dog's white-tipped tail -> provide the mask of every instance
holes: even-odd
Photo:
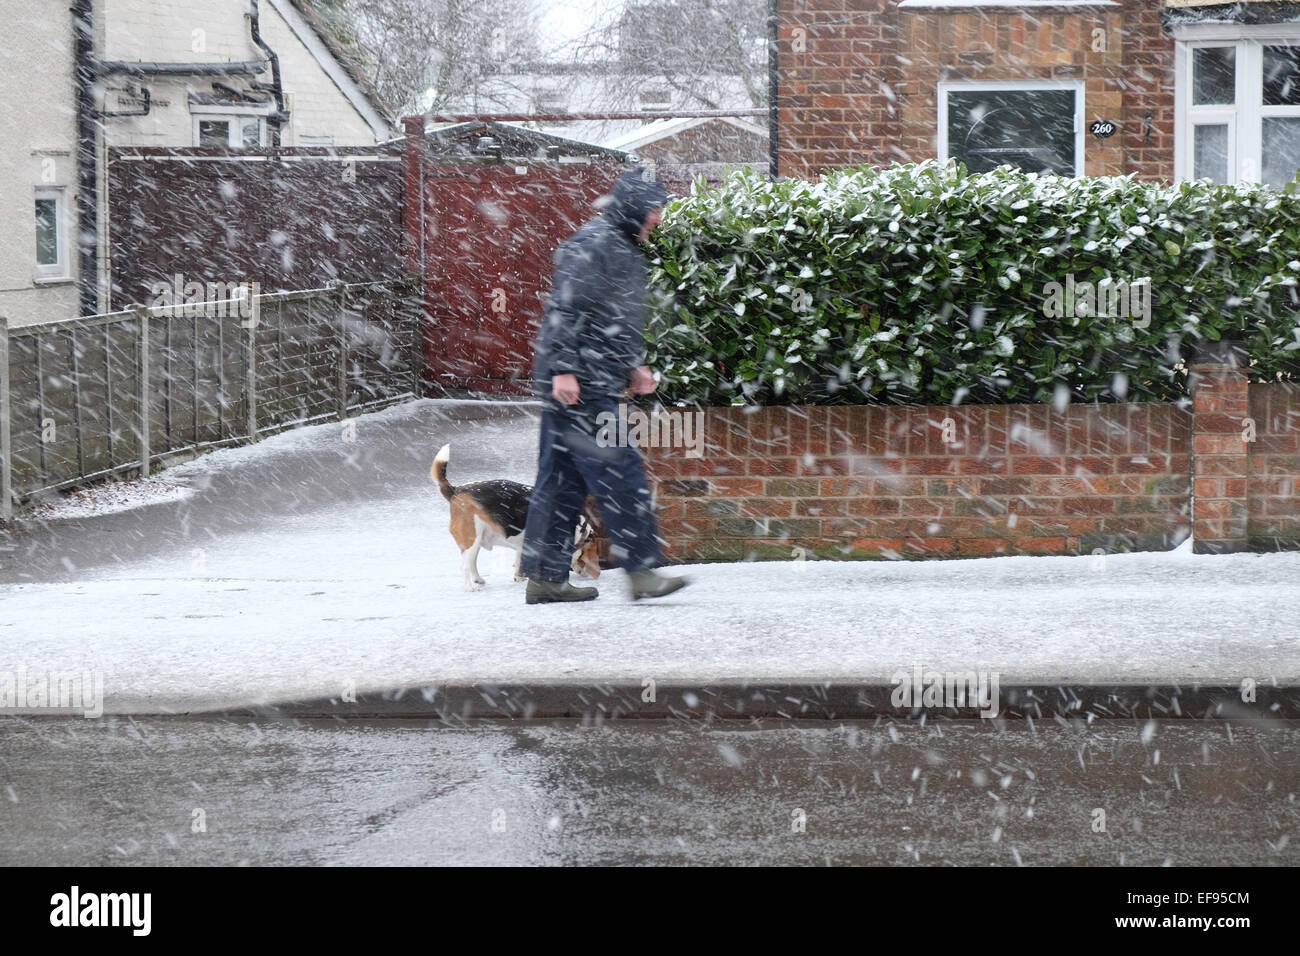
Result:
[[[444,444],[440,449],[434,459],[430,473],[431,477],[438,485],[440,490],[444,497],[450,500],[455,492],[455,488],[451,485],[446,476],[447,467],[450,456],[450,444]]]

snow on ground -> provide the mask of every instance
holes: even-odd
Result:
[[[177,485],[163,477],[153,477],[146,479],[106,483],[78,489],[41,503],[33,509],[33,516],[42,520],[49,521],[91,517],[180,500],[192,494],[192,489]]]
[[[166,473],[191,494],[156,506],[74,520],[28,523],[17,552],[0,572],[0,672],[102,671],[108,711],[179,710],[336,695],[351,681],[360,690],[459,680],[830,679],[885,680],[899,668],[993,669],[1010,682],[1238,682],[1242,677],[1300,683],[1300,554],[1195,556],[1186,547],[1174,553],[914,562],[785,562],[699,565],[672,571],[692,577],[692,586],[663,601],[630,603],[619,570],[601,575],[599,600],[580,605],[524,606],[523,584],[512,581],[514,552],[500,549],[479,558],[487,586],[477,594],[462,591],[458,551],[447,531],[448,507],[427,476],[433,454],[443,441],[452,443],[452,483],[497,476],[532,482],[535,459],[535,411],[531,406],[423,400],[362,417],[353,443],[333,424],[301,429],[252,446],[221,451]]]

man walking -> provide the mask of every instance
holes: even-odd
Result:
[[[643,395],[655,391],[655,378],[644,362],[643,330],[648,294],[646,263],[640,245],[658,223],[668,195],[648,170],[636,169],[618,177],[603,213],[586,223],[557,249],[552,289],[537,338],[533,373],[536,394],[543,399],[538,472],[528,512],[520,570],[528,579],[527,604],[593,600],[599,592],[593,587],[574,587],[568,583],[578,519],[588,493],[595,498],[610,539],[610,557],[627,571],[632,599],[663,596],[685,586],[686,579],[663,576],[654,570],[662,561],[653,511],[640,455],[637,448],[597,442],[601,412],[617,415],[617,400],[624,388]]]

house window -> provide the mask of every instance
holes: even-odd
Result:
[[[69,258],[67,252],[67,237],[64,194],[62,189],[40,188],[35,191],[35,258],[37,279],[66,279],[69,275]]]
[[[257,116],[223,115],[217,116],[207,116],[195,115],[193,119],[194,127],[194,142],[196,146],[217,146],[235,149],[257,147],[263,145],[265,124],[264,118]]]
[[[1231,105],[1235,102],[1235,69],[1235,47],[1203,47],[1194,51],[1193,86],[1193,104],[1198,106]]]
[[[1277,187],[1293,180],[1300,169],[1300,28],[1291,25],[1249,26],[1216,25],[1210,29],[1184,30],[1177,46],[1176,88],[1176,166],[1179,179],[1205,179],[1218,183],[1262,183]]]
[[[548,91],[535,91],[534,96],[535,107],[538,112],[547,113],[559,113],[567,111],[567,94],[563,91]]]
[[[971,172],[985,172],[1004,164],[1035,172],[1050,172],[1069,176],[1082,175],[1082,84],[1072,83],[940,83],[938,95],[939,115],[939,158],[960,160]]]
[[[1266,184],[1280,186],[1294,179],[1300,166],[1300,46],[1282,45],[1264,45],[1262,51],[1261,150],[1261,180]]]
[[[1206,179],[1218,183],[1228,183],[1229,172],[1233,165],[1231,147],[1233,125],[1229,122],[1206,122],[1193,125],[1193,179]]]

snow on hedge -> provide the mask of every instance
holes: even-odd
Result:
[[[1126,177],[1073,178],[1025,173],[1006,167],[976,175],[957,164],[933,162],[877,170],[865,166],[826,174],[821,181],[770,181],[750,170],[737,171],[716,189],[697,184],[691,196],[671,202],[653,240],[651,283],[655,307],[647,328],[651,360],[664,374],[665,399],[700,404],[915,403],[1099,400],[1171,400],[1185,394],[1185,362],[1197,341],[1244,338],[1260,377],[1290,376],[1300,370],[1300,200],[1294,182],[1278,192],[1261,186],[1161,185]]]

